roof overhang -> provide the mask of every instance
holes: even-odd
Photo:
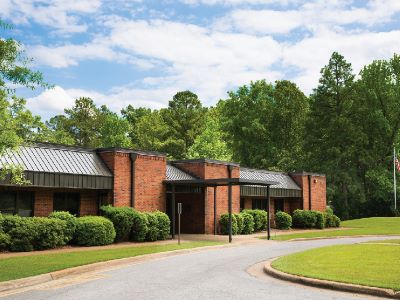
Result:
[[[267,187],[269,186],[278,184],[278,182],[272,181],[263,181],[253,180],[238,178],[218,178],[216,179],[205,179],[183,180],[165,180],[164,182],[168,184],[178,185],[193,186],[199,186],[203,187],[212,186],[227,186],[229,185],[238,186],[255,185]]]

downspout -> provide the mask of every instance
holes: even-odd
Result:
[[[131,207],[134,208],[135,206],[135,162],[137,158],[137,154],[135,153],[130,153],[131,167]]]
[[[312,175],[308,175],[308,179],[309,193],[309,210],[312,210]]]

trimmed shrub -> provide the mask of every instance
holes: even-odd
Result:
[[[0,251],[8,250],[11,243],[11,237],[6,233],[0,231]]]
[[[254,232],[254,219],[252,215],[248,213],[244,212],[241,212],[240,215],[242,216],[243,220],[243,225],[241,233],[244,234],[250,234]]]
[[[74,237],[74,242],[78,245],[84,246],[88,246],[107,245],[113,243],[116,233],[112,222],[106,218],[99,216],[85,216],[77,219],[77,225]]]
[[[157,223],[158,229],[158,235],[157,239],[159,240],[163,240],[167,239],[170,233],[170,229],[171,223],[169,218],[168,215],[160,211],[155,211],[153,214],[157,217],[158,225]]]
[[[9,250],[12,251],[33,251],[34,249],[33,244],[37,234],[32,218],[23,218],[19,216],[13,215],[3,215],[1,222],[1,226],[4,232],[9,235],[10,239]]]
[[[220,223],[220,232],[225,235],[229,234],[229,214],[225,213],[220,216],[219,225]],[[232,234],[235,235],[237,234],[238,230],[238,226],[237,221],[233,213],[232,216]]]
[[[275,215],[275,224],[278,229],[282,229],[287,230],[285,229],[290,229],[292,225],[292,217],[288,214],[284,212],[280,211],[278,211]]]
[[[100,210],[103,216],[109,219],[113,223],[116,233],[116,242],[124,241],[129,239],[129,235],[131,231],[135,217],[135,210],[130,207],[114,207],[110,205],[106,206],[101,206]]]
[[[323,213],[319,211],[311,211],[315,216],[316,219],[315,228],[322,229],[326,228],[325,227],[325,217],[324,213]]]
[[[158,219],[156,215],[153,213],[146,213],[147,218],[148,222],[148,230],[146,236],[146,240],[149,241],[156,241],[159,235],[158,223]]]
[[[254,220],[254,230],[255,232],[259,231],[266,230],[268,225],[267,220],[267,212],[263,210],[258,209],[252,210],[246,209],[241,212],[243,212],[248,213],[252,215]]]
[[[332,223],[334,226],[331,227],[340,227],[341,220],[340,219],[340,218],[335,215],[333,215],[332,218],[333,218],[333,222]]]
[[[339,218],[335,215],[334,215],[332,210],[328,208],[326,211],[325,215],[324,213],[325,219],[325,227],[340,227],[340,218]]]
[[[238,214],[234,214],[235,219],[236,219],[238,230],[237,229],[237,234],[242,234],[243,232],[243,227],[244,223],[243,225],[244,220],[242,215],[240,213]]]
[[[50,219],[56,219],[63,220],[66,222],[67,226],[64,233],[65,238],[65,242],[66,244],[70,242],[71,242],[75,232],[77,224],[77,218],[73,215],[66,211],[53,211],[49,216]]]
[[[142,242],[146,240],[147,234],[149,229],[148,226],[148,221],[147,216],[145,213],[137,212],[136,210],[135,216],[131,230],[130,239],[137,242]]]
[[[311,211],[296,209],[293,213],[292,220],[293,218],[293,226],[297,228],[313,228],[316,226],[317,220],[317,216]]]
[[[36,250],[52,249],[61,246],[65,245],[66,238],[65,234],[67,230],[67,223],[66,221],[54,218],[36,217],[32,218],[33,227],[36,232],[35,236],[33,240],[33,248]]]

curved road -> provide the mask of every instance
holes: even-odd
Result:
[[[39,289],[32,289],[23,293],[15,294],[3,299],[105,299],[243,299],[364,299],[369,297],[307,287],[277,280],[263,275],[262,278],[257,278],[249,274],[246,270],[257,263],[279,256],[312,248],[331,245],[355,243],[363,241],[385,239],[384,237],[369,237],[367,238],[350,238],[293,242],[274,242],[262,241],[251,244],[179,255],[128,266],[118,269],[97,274],[88,278],[82,277],[73,280],[68,284],[58,284],[56,280]]]

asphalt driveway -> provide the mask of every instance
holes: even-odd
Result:
[[[261,279],[253,276],[247,271],[251,266],[274,257],[317,247],[340,244],[346,244],[386,238],[367,237],[369,238],[351,238],[290,242],[273,242],[263,241],[253,244],[179,255],[128,266],[115,270],[88,276],[78,276],[69,282],[61,281],[58,285],[56,280],[49,285],[6,297],[2,299],[94,299],[98,300],[105,299],[216,299],[348,299],[364,299],[368,297],[307,287],[277,280],[266,276]]]

